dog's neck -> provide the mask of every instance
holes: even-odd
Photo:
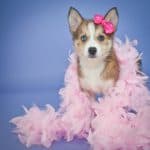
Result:
[[[103,69],[106,63],[104,60],[105,59],[96,58],[92,58],[82,57],[77,58],[79,59],[79,64],[82,69],[90,69],[91,70],[96,69],[102,67]]]

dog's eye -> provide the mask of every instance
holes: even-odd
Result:
[[[87,39],[87,36],[86,35],[82,35],[81,38],[81,39],[84,43]]]
[[[102,35],[99,35],[98,38],[99,41],[104,41],[105,39],[106,38]]]

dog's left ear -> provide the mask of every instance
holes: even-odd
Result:
[[[118,12],[116,7],[111,8],[106,14],[105,17],[104,17],[106,21],[108,21],[112,22],[115,27],[116,28],[117,28],[119,17]]]

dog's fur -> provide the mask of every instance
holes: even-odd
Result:
[[[80,14],[76,9],[71,7],[68,14],[69,27],[73,37],[73,41],[77,57],[78,67],[78,73],[80,85],[82,90],[87,91],[91,93],[101,93],[106,92],[108,88],[114,86],[119,76],[119,67],[117,58],[115,52],[113,48],[113,41],[114,33],[112,34],[105,34],[103,27],[99,25],[94,24],[93,20],[89,19],[89,20],[83,18]],[[118,13],[116,8],[114,7],[107,12],[104,18],[108,21],[111,21],[115,27],[115,31],[116,31],[118,23]],[[95,49],[96,51],[94,55],[93,54],[91,55],[89,51],[91,47]]]

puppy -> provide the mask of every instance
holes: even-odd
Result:
[[[102,24],[97,24],[91,19],[86,19],[81,16],[81,15],[75,8],[71,7],[69,11],[68,16],[69,27],[73,38],[73,42],[77,58],[78,66],[78,70],[79,82],[82,90],[86,91],[93,94],[105,93],[111,87],[113,87],[118,79],[119,75],[119,67],[118,62],[113,46],[113,42],[114,34],[117,28],[118,22],[118,13],[117,8],[113,8],[108,11],[104,17],[104,20],[113,24],[115,30],[114,32],[110,34],[106,34],[104,27]]]

